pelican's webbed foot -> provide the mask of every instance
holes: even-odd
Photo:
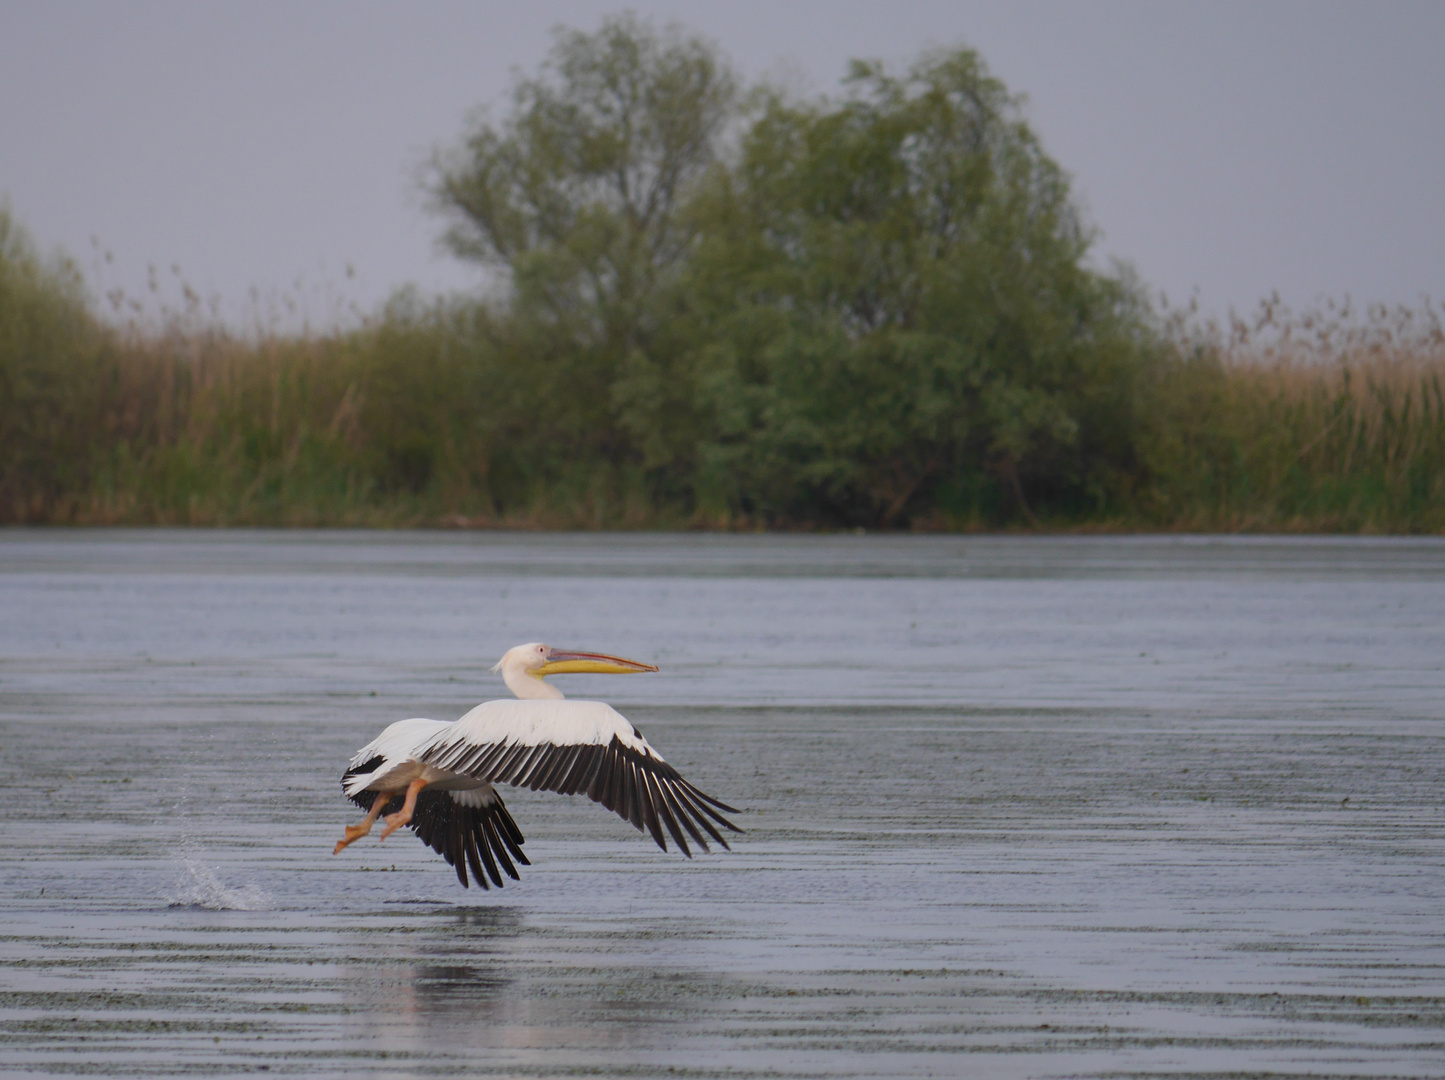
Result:
[[[391,796],[384,792],[378,792],[366,817],[359,823],[345,827],[343,839],[339,840],[334,848],[333,855],[339,854],[345,847],[369,834],[370,830],[385,806],[391,800]]]

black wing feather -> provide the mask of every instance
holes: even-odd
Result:
[[[658,816],[678,845],[679,849],[686,855],[690,856],[690,851],[669,802],[667,791],[655,776],[647,775],[649,785],[653,788],[654,802]]]
[[[583,793],[651,837],[665,851],[670,833],[686,856],[692,856],[684,832],[704,850],[709,850],[708,836],[725,848],[729,847],[714,823],[735,834],[743,831],[723,815],[739,811],[692,786],[670,765],[648,753],[626,747],[615,734],[608,745],[568,745],[504,743],[479,747],[460,742],[440,743],[424,753],[424,762],[467,774],[479,780],[571,794]],[[520,834],[510,836],[515,825],[507,814],[496,822],[496,835],[511,852],[519,857]],[[484,861],[489,856],[479,837],[478,847]],[[502,848],[493,843],[491,850],[501,856]]]
[[[489,820],[486,824],[486,837],[490,844],[491,850],[501,868],[514,880],[518,880],[519,876],[507,853],[507,846],[503,841],[493,821]]]
[[[468,886],[467,867],[470,862],[475,879],[486,889],[487,885],[476,859],[474,839],[462,823],[461,815],[454,815],[450,825],[449,850],[459,850],[465,857],[455,859],[454,866],[457,876],[464,888]]]
[[[469,848],[469,854],[473,852],[479,857],[493,883],[499,888],[503,886],[502,878],[492,854],[490,842],[484,826],[479,835],[468,835]],[[473,867],[478,880],[482,880],[481,871]]]

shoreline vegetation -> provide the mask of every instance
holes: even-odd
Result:
[[[1252,317],[1221,326],[1153,304],[1130,273],[1089,269],[1090,232],[1071,201],[1066,174],[1043,152],[1014,99],[971,50],[927,54],[901,74],[855,62],[840,96],[805,100],[765,87],[744,89],[708,43],[628,17],[607,20],[596,34],[562,30],[543,69],[516,82],[506,120],[475,122],[458,145],[435,156],[428,189],[453,251],[495,271],[491,295],[426,300],[404,291],[357,327],[320,333],[236,333],[205,319],[195,298],[160,324],[118,324],[101,314],[72,263],[42,257],[6,208],[0,206],[0,523],[741,530],[1445,532],[1445,328],[1434,304],[1355,311],[1347,301],[1296,314],[1269,298]]]

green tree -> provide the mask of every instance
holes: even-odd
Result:
[[[1127,286],[1084,267],[1090,237],[1069,197],[1067,177],[1044,153],[1013,99],[972,51],[927,56],[899,77],[872,63],[855,63],[841,102],[795,102],[775,94],[763,101],[735,168],[717,180],[695,212],[708,228],[690,280],[700,429],[700,499],[772,520],[805,519],[890,526],[940,509],[964,516],[989,511],[1032,519],[1040,508],[1101,507],[1127,458],[1133,376],[1141,347],[1135,296]]]
[[[510,115],[500,123],[478,120],[460,148],[437,158],[432,194],[452,222],[445,238],[454,252],[492,268],[506,285],[501,298],[511,318],[490,353],[507,359],[507,393],[521,415],[531,417],[533,447],[580,456],[639,462],[649,453],[652,410],[636,403],[651,402],[658,372],[666,367],[667,294],[696,241],[696,227],[682,210],[690,191],[717,159],[720,143],[735,112],[736,84],[730,71],[706,42],[626,16],[608,19],[596,34],[559,29],[550,57],[537,77],[520,79],[513,88]]]

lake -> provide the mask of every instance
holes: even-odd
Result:
[[[1437,538],[760,536],[6,529],[0,544],[0,1074],[129,1076],[1038,1077],[1445,1076],[1445,542]],[[501,890],[462,889],[447,865],[406,831],[330,854],[343,826],[360,818],[337,783],[349,756],[393,719],[452,718],[506,690],[489,668],[509,645],[535,640],[657,663],[657,675],[555,677],[568,696],[609,700],[697,787],[741,809],[733,849],[683,859],[582,798],[504,792],[534,863]]]

